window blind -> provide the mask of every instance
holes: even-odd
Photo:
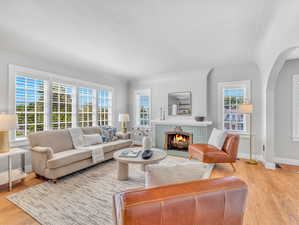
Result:
[[[31,132],[41,131],[45,130],[46,104],[46,95],[48,87],[48,83],[45,81],[23,76],[16,76],[15,83],[15,109],[17,116],[17,121],[18,127],[16,131],[16,136],[18,138],[27,136]]]

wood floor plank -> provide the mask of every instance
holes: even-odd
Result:
[[[245,160],[239,160],[236,164],[237,171],[233,172],[232,168],[228,165],[216,165],[211,175],[212,178],[228,176],[235,176],[240,178],[248,184],[249,188],[249,193],[244,220],[244,225],[299,225],[299,174],[295,173],[299,171],[299,167],[284,165],[282,165],[282,168],[274,171],[265,169],[261,164],[255,165],[250,165],[245,162]],[[40,224],[22,210],[4,198],[8,195],[36,185],[45,181],[39,178],[36,178],[33,173],[27,177],[23,183],[15,185],[13,191],[8,193],[6,189],[0,189],[0,225],[37,225]]]

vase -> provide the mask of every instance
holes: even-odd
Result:
[[[149,136],[145,136],[143,139],[142,144],[143,142],[143,149],[146,150],[150,150],[152,146],[151,138]]]

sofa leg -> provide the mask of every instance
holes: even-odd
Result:
[[[232,163],[230,163],[232,167],[234,172],[236,172],[236,168],[234,164]]]
[[[57,183],[57,179],[53,179],[51,180],[55,185]]]

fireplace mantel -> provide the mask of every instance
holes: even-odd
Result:
[[[204,126],[204,127],[212,125],[212,123],[211,121],[207,121],[199,122],[191,120],[181,120],[177,119],[179,120],[152,120],[151,123],[152,126],[159,125],[166,125],[183,126],[197,126],[201,127]]]

